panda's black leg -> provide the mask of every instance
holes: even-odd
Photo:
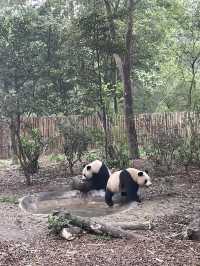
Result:
[[[112,207],[114,203],[113,204],[112,198],[114,194],[115,193],[113,193],[107,189],[105,193],[105,201],[109,207]]]
[[[127,193],[127,202],[134,202],[132,201],[140,202],[139,195],[138,197],[137,191],[138,193],[138,188],[139,188],[137,184],[131,180],[127,180],[127,183],[125,185],[125,190]]]
[[[127,192],[126,191],[122,191],[124,192],[121,192],[121,196],[123,197],[127,196]]]
[[[137,194],[136,199],[135,201],[141,203],[141,200],[139,196]]]

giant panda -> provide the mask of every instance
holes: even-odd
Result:
[[[147,171],[141,171],[134,168],[129,168],[115,172],[111,174],[107,183],[106,191],[105,196],[105,201],[110,208],[114,204],[112,199],[113,195],[117,192],[121,192],[121,196],[126,196],[126,201],[128,202],[135,201],[140,202],[140,200],[138,194],[137,194],[139,187],[144,186],[149,187],[152,183]]]
[[[104,190],[105,192],[106,188],[107,182],[111,173],[109,169],[102,161],[98,160],[94,160],[94,161],[84,166],[82,173],[82,178],[80,179],[84,182],[87,182],[87,191],[84,192],[87,192],[91,190]]]

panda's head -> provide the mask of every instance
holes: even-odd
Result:
[[[136,180],[139,186],[144,186],[148,187],[152,185],[151,179],[149,175],[148,176],[148,171],[146,170],[144,171],[137,171],[137,173]]]
[[[100,170],[100,169],[102,166],[102,162],[98,160],[96,160],[84,166],[82,173],[82,180],[88,180],[92,178],[94,174],[97,174]]]

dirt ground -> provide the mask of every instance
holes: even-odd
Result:
[[[98,220],[109,223],[116,222],[151,221],[154,226],[153,230],[137,232],[143,236],[143,239],[133,239],[129,241],[125,240],[109,239],[92,235],[85,235],[70,242],[56,237],[49,234],[47,227],[47,215],[34,215],[30,213],[26,213],[19,209],[17,202],[18,198],[35,192],[62,189],[67,185],[69,179],[66,179],[60,166],[52,166],[48,168],[42,168],[39,175],[34,178],[32,186],[28,187],[25,185],[23,175],[14,167],[5,164],[0,166],[0,265],[5,266],[13,265],[17,266],[54,265],[133,265],[175,265],[200,266],[200,243],[190,241],[174,239],[174,235],[182,231],[200,210],[200,171],[193,169],[189,176],[183,173],[176,176],[166,177],[160,177],[153,178],[153,185],[151,189],[147,190],[142,190],[142,203],[128,210],[122,214],[115,214],[110,216],[98,218]]]

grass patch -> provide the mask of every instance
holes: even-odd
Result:
[[[98,241],[107,240],[108,241],[113,239],[113,237],[105,234],[106,235],[92,235],[92,238],[95,240],[100,240]]]
[[[57,162],[55,163],[61,162],[65,160],[65,156],[62,154],[52,154],[48,156],[49,161],[52,162]]]
[[[7,203],[14,204],[18,204],[18,200],[17,197],[10,197],[6,196],[4,197],[0,197],[0,203]]]

